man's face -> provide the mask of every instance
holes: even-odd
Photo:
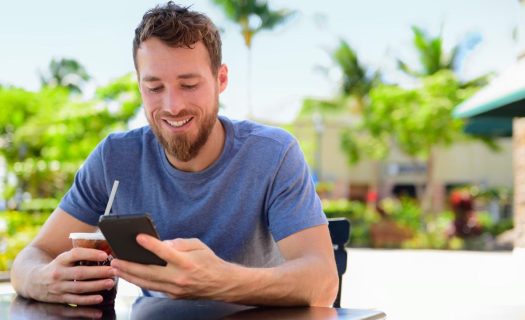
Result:
[[[227,69],[224,65],[219,68],[218,75],[214,76],[211,70],[209,56],[205,46],[202,42],[196,43],[193,49],[169,47],[157,38],[150,38],[142,43],[137,52],[137,69],[140,89],[143,100],[146,116],[153,131],[165,149],[168,154],[180,161],[186,162],[192,160],[206,143],[211,132],[217,121],[218,105],[218,95],[226,88],[227,80]]]

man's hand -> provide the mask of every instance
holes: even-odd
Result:
[[[94,249],[82,248],[74,248],[60,254],[48,264],[44,265],[40,268],[35,268],[34,272],[39,272],[38,282],[33,283],[34,287],[32,298],[36,300],[47,302],[64,303],[80,305],[90,305],[102,302],[102,296],[98,294],[88,294],[110,289],[116,284],[113,279],[115,272],[110,266],[76,266],[75,263],[82,260],[91,261],[105,261],[109,256],[103,251]]]
[[[167,266],[145,265],[117,259],[112,260],[112,264],[118,276],[145,289],[163,292],[174,299],[193,299],[200,298],[254,305],[271,305],[294,306],[299,305],[330,306],[337,293],[338,277],[327,225],[321,225],[300,231],[278,242],[282,255],[286,262],[274,267],[246,267],[222,260],[208,247],[198,239],[178,239],[161,241],[153,237],[143,234],[137,236],[138,243],[167,262]]]
[[[167,266],[145,265],[117,259],[113,260],[111,266],[116,269],[116,275],[145,289],[163,292],[172,298],[178,299],[189,298],[211,298],[221,296],[234,284],[227,279],[231,275],[232,264],[225,261],[216,256],[211,249],[198,239],[178,239],[161,241],[145,234],[137,235],[137,242],[145,248],[151,251],[167,262]]]

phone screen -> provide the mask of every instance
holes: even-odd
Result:
[[[108,242],[116,258],[143,264],[150,264],[164,266],[168,263],[140,245],[136,242],[136,235],[143,233],[159,238],[158,234],[151,219],[148,214],[130,214],[128,215],[107,215],[101,216],[98,226]]]

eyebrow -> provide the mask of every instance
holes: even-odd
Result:
[[[201,78],[201,76],[199,74],[195,73],[189,73],[185,74],[182,74],[176,77],[179,79],[186,79]],[[154,76],[144,76],[142,79],[142,81],[147,82],[151,82],[160,81],[162,80],[158,77]]]

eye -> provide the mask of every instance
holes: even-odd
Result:
[[[181,84],[181,88],[187,90],[191,90],[196,88],[197,86],[197,84]]]
[[[153,93],[157,93],[161,92],[163,88],[162,86],[157,86],[159,87],[147,88],[149,92]]]

